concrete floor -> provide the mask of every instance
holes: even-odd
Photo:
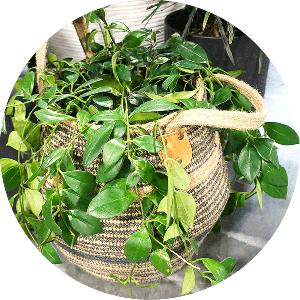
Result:
[[[289,187],[287,200],[274,199],[264,194],[263,201],[263,212],[261,212],[256,196],[248,200],[244,209],[237,209],[235,213],[222,221],[223,228],[221,232],[217,234],[209,234],[202,245],[199,250],[199,257],[209,257],[218,260],[222,260],[229,256],[237,259],[237,264],[234,273],[238,271],[254,258],[269,241],[282,221],[291,200],[293,193],[295,187],[299,164],[299,145],[291,146],[283,146],[279,145],[279,160],[282,166],[286,168],[289,178]],[[273,65],[270,64],[265,97],[269,109],[269,113],[266,121],[274,121],[283,123],[297,129],[297,123],[296,116],[293,111],[286,88],[280,76]],[[64,263],[57,266],[58,269],[79,282],[96,290],[112,295],[116,295],[121,297],[130,298],[129,288],[124,287],[120,284],[103,281],[83,271],[67,261],[61,256]],[[133,286],[133,294],[136,299],[162,299],[179,297],[181,292],[181,286],[184,275],[184,269],[164,279],[163,279],[157,287],[153,289],[143,289]],[[198,276],[193,294],[210,287],[208,281]],[[16,155],[12,152],[10,153],[8,149],[2,149],[6,142],[6,136],[0,136],[1,157],[6,157]],[[242,188],[246,188],[246,184],[240,183]]]

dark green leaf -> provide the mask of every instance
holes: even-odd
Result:
[[[127,259],[132,262],[137,263],[135,262],[140,262],[146,259],[150,253],[151,249],[151,241],[146,229],[145,228],[140,231],[135,233],[131,236],[129,238],[126,242],[124,248],[124,253]]]
[[[99,165],[99,166],[96,179],[97,183],[103,183],[108,182],[114,179],[119,173],[121,169],[124,162],[124,157],[121,157],[115,164],[110,166],[106,168],[102,161]]]
[[[93,197],[88,196],[88,194],[80,195],[71,189],[65,189],[62,194],[63,196],[62,201],[66,204],[69,209],[79,209],[83,211],[86,211],[90,202],[91,202],[92,198]]]
[[[122,42],[125,47],[129,49],[135,48],[141,45],[146,39],[149,35],[149,33],[148,32],[140,31],[134,31],[129,33],[125,36],[125,37]]]
[[[181,295],[184,295],[190,293],[195,287],[195,282],[196,278],[195,277],[194,270],[191,266],[187,266],[185,270],[184,280],[183,281]]]
[[[37,111],[34,113],[38,119],[45,123],[49,124],[53,124],[58,123],[62,121],[70,118],[70,116],[66,115],[53,111],[49,109],[42,109],[38,111]]]
[[[41,252],[52,264],[62,264],[62,262],[56,250],[51,244],[48,243],[43,245]]]
[[[133,140],[133,144],[149,152],[156,153],[157,153],[162,150],[163,150],[163,148],[161,144],[158,140],[151,136],[139,136],[141,137],[137,137]]]
[[[18,165],[14,166],[12,166],[3,172],[2,166],[1,165],[2,177],[5,189],[7,193],[11,191],[15,188],[20,184],[21,180],[20,170]]]
[[[248,98],[244,95],[240,93],[237,93],[237,97],[243,107],[248,111],[252,110],[251,109],[252,104],[251,103]]]
[[[168,254],[165,250],[161,249],[158,249],[151,253],[150,258],[150,263],[159,271],[165,275],[168,276],[172,274],[172,267],[170,262],[170,258]]]
[[[268,183],[272,185],[284,187],[288,186],[288,177],[286,171],[284,167],[280,166],[279,169],[274,166],[273,164],[263,161],[262,164],[262,173],[264,177],[264,178]]]
[[[230,193],[230,195],[225,207],[223,211],[221,216],[224,217],[226,217],[232,214],[235,210],[237,206],[237,202],[239,197],[239,194],[235,193]]]
[[[131,71],[129,67],[123,64],[118,64],[116,67],[116,71],[119,79],[122,81],[128,82],[131,81]]]
[[[112,131],[114,126],[114,122],[110,122],[103,125],[98,129],[95,132],[91,138],[87,142],[83,157],[83,164],[85,168],[93,162],[98,156],[102,151],[104,144],[107,142],[110,135]]]
[[[75,210],[68,210],[66,213],[69,221],[72,227],[78,232],[84,235],[92,235],[97,234],[102,232],[102,225],[99,219],[88,214],[78,209],[73,209]]]
[[[238,164],[241,172],[245,178],[249,183],[252,183],[256,176],[259,174],[261,166],[261,159],[258,154],[254,147],[248,143],[243,147],[243,148],[240,154]]]
[[[132,192],[117,188],[111,188],[109,189],[105,189],[100,191],[98,195],[94,198],[92,200],[88,208],[87,212],[91,215],[101,219],[114,217],[120,214],[126,210],[132,203],[137,196]]]
[[[270,161],[272,149],[273,149],[274,145],[273,146],[274,141],[270,139],[266,138],[256,138],[254,144],[257,151],[262,158],[267,161]]]
[[[203,258],[202,261],[205,267],[212,273],[218,283],[226,279],[227,277],[227,271],[223,264],[214,260],[207,258]]]
[[[82,98],[96,94],[103,92],[111,92],[112,88],[113,87],[107,86],[101,86],[101,87],[90,90],[87,92],[81,95],[80,94],[80,98]]]
[[[104,145],[103,150],[103,163],[105,168],[109,168],[111,166],[116,164],[120,159],[122,157],[126,147],[125,141],[118,139],[112,139]]]
[[[124,121],[119,120],[117,121],[116,121],[114,126],[112,136],[113,134],[113,138],[118,139],[118,138],[122,138],[124,135],[126,131],[127,127],[125,123],[124,122]]]
[[[276,198],[282,199],[286,199],[287,193],[287,187],[274,186],[270,184],[263,178],[262,178],[260,182],[262,190],[268,195],[271,197]]]
[[[263,126],[267,134],[271,139],[275,140],[276,143],[284,145],[290,145],[299,144],[299,138],[296,132],[290,127],[284,124],[273,122],[265,122]]]
[[[58,234],[61,234],[61,230],[54,220],[53,218],[52,211],[52,198],[56,195],[54,194],[48,198],[42,208],[43,218],[44,216],[45,225],[52,231]]]
[[[144,197],[142,201],[142,209],[144,216],[146,216],[150,209],[152,204],[151,199],[150,199],[146,197]]]
[[[137,185],[137,184],[140,180],[140,176],[138,172],[135,171],[135,172],[129,174],[127,178],[126,185],[126,189],[128,189],[128,190]]]
[[[62,172],[73,171],[75,170],[75,168],[72,157],[71,156],[69,151],[68,151],[61,163],[60,168]]]
[[[198,246],[197,242],[194,237],[191,239],[189,239],[189,241],[196,255],[198,255]]]
[[[199,69],[202,67],[198,64],[187,60],[182,60],[177,62],[176,61],[175,65],[181,68],[195,70]]]
[[[219,218],[218,221],[217,221],[212,229],[213,234],[214,233],[218,233],[221,232],[222,226],[221,221]]]
[[[224,266],[224,267],[227,273],[228,274],[232,274],[232,273],[234,269],[236,264],[236,260],[230,257],[229,257],[225,259],[220,263]]]
[[[91,120],[96,121],[116,120],[124,120],[124,118],[119,112],[115,111],[110,111],[106,110],[97,113],[92,116]]]
[[[55,149],[43,162],[41,166],[42,171],[43,170],[47,168],[53,164],[58,160],[64,155],[65,149]]]
[[[214,95],[213,104],[216,106],[221,104],[225,102],[231,98],[232,96],[231,90],[229,88],[225,87],[217,90]]]
[[[38,220],[41,222],[39,227],[37,232],[36,230],[38,237],[38,244],[39,246],[45,243],[47,240],[51,232],[51,231],[47,225],[46,224],[44,220]]]
[[[149,101],[141,105],[137,108],[134,111],[131,115],[133,115],[137,113],[146,112],[152,112],[157,111],[155,112],[162,111],[168,111],[180,109],[180,107],[175,104],[165,100],[161,99],[159,99],[155,100]]]
[[[85,195],[88,193],[93,192],[96,186],[95,178],[94,175],[88,172],[79,170],[73,170],[75,171],[70,171],[62,173],[62,175],[64,179],[70,188],[74,190],[77,193],[81,195]]]
[[[150,183],[152,182],[155,176],[155,170],[152,164],[145,158],[139,158],[136,162],[138,166],[138,172],[140,176],[145,182]]]
[[[280,167],[278,158],[277,149],[275,146],[273,146],[271,151],[270,160],[273,165],[279,169],[279,167]]]
[[[184,42],[179,44],[178,43],[177,49],[179,53],[184,59],[197,63],[207,63],[208,61],[208,59],[206,53],[203,48],[196,44],[191,42]]]
[[[72,249],[73,247],[76,243],[79,235],[76,231],[72,229],[68,220],[67,217],[64,212],[62,212],[58,222],[58,224],[62,231],[61,237],[68,246]]]
[[[230,149],[231,147],[231,152],[235,153],[235,154],[239,155],[243,147],[246,145],[247,141],[247,133],[246,131],[242,131],[231,129],[229,132],[229,138],[228,136],[229,143]]]

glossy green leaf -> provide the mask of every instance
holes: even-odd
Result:
[[[127,259],[133,263],[140,262],[146,259],[150,253],[152,245],[151,242],[150,237],[146,229],[145,228],[140,231],[135,233],[129,237],[129,238],[126,242],[124,248],[124,253]]]
[[[136,162],[136,163],[138,167],[138,171],[139,175],[145,182],[150,183],[152,182],[155,176],[155,170],[152,164],[145,158],[139,158]]]
[[[213,109],[216,107],[210,103],[209,103],[205,101],[198,101],[194,99],[190,98],[188,99],[181,99],[180,101],[189,109],[195,109],[200,108],[209,109]]]
[[[239,194],[237,193],[230,193],[230,195],[221,216],[224,217],[226,217],[232,214],[235,210],[236,209],[239,196]]]
[[[57,88],[57,84],[54,85],[54,86],[47,90],[43,97],[43,99],[49,99],[53,98],[56,92]]]
[[[276,143],[284,145],[290,145],[299,144],[299,137],[297,133],[290,127],[287,125],[275,122],[265,122],[263,125],[264,129],[267,134],[271,139],[275,140]]]
[[[56,250],[51,244],[48,243],[43,245],[41,252],[52,264],[62,264],[62,262]]]
[[[112,88],[113,87],[107,86],[103,86],[90,90],[89,91],[84,93],[80,95],[80,98],[88,97],[89,96],[103,92],[111,92]]]
[[[181,295],[184,295],[190,293],[195,287],[195,282],[196,278],[195,277],[194,270],[191,266],[187,266],[185,270],[184,280],[183,281]]]
[[[2,177],[5,189],[7,193],[11,191],[15,188],[20,184],[21,180],[20,170],[18,165],[12,165],[12,166],[4,171],[4,170],[1,165]]]
[[[174,160],[172,160],[171,170],[171,174],[173,178],[173,182],[175,187],[178,189],[182,189],[186,190],[189,189],[190,180],[188,175],[185,170],[180,163]]]
[[[287,195],[287,187],[276,186],[269,184],[263,177],[260,182],[262,190],[268,195],[271,197],[281,199],[286,199]]]
[[[162,86],[166,91],[169,88],[170,91],[172,92],[176,85],[178,81],[180,72],[176,69],[172,69],[171,73],[170,74],[164,81],[162,85]]]
[[[125,37],[122,42],[124,47],[128,48],[129,49],[135,48],[139,46],[146,40],[149,35],[149,33],[148,32],[140,31],[135,31],[128,33]]]
[[[85,110],[81,110],[77,113],[76,117],[79,122],[78,124],[82,127],[83,126],[89,122],[91,118],[91,116],[89,112]]]
[[[123,155],[126,147],[125,141],[124,141],[120,139],[112,139],[104,145],[103,150],[103,163],[105,168],[109,168],[111,166],[116,164]]]
[[[181,108],[175,104],[165,100],[161,99],[157,99],[155,100],[149,101],[142,104],[137,108],[135,109],[131,115],[131,116],[137,113],[146,112],[153,112],[166,111],[177,110]]]
[[[235,153],[235,154],[239,155],[244,146],[246,145],[247,141],[248,140],[246,140],[248,136],[246,131],[241,131],[232,129],[229,131],[229,135],[228,139],[231,152]]]
[[[111,111],[105,110],[106,111],[101,111],[95,114],[91,117],[91,120],[96,121],[102,121],[119,120],[124,120],[124,118],[119,112],[115,111]]]
[[[240,154],[238,164],[241,172],[245,178],[249,183],[252,183],[256,176],[259,174],[261,166],[261,159],[259,155],[254,147],[248,143],[243,147],[243,148]]]
[[[232,96],[231,90],[229,88],[225,87],[217,90],[214,95],[213,104],[216,106],[221,104],[229,100]]]
[[[243,107],[248,111],[252,110],[251,109],[252,104],[251,103],[247,97],[241,93],[237,93],[237,97]]]
[[[140,176],[138,172],[136,171],[134,172],[129,174],[126,181],[126,189],[128,189],[128,190],[132,188],[137,185],[137,184],[140,180]]]
[[[118,21],[114,21],[116,22],[113,22],[108,26],[106,28],[113,31],[118,32],[130,32],[129,28],[123,23]]]
[[[99,165],[99,167],[97,173],[96,179],[97,183],[103,183],[108,182],[114,179],[119,173],[121,169],[124,162],[124,157],[121,157],[115,164],[110,166],[106,168],[102,161]]]
[[[95,178],[94,175],[88,172],[79,170],[73,170],[75,171],[70,171],[62,173],[63,179],[66,181],[67,185],[77,193],[81,195],[81,194],[85,195],[88,193],[93,192],[96,186]]]
[[[102,193],[104,190],[114,188],[126,190],[126,180],[127,182],[126,178],[119,178],[121,179],[117,179],[110,182],[106,184],[105,185],[101,190]]]
[[[273,165],[277,168],[279,169],[280,167],[278,158],[277,149],[275,146],[273,146],[271,151],[270,160]]]
[[[45,225],[52,231],[58,234],[61,234],[61,230],[54,220],[53,218],[52,211],[52,199],[55,195],[56,194],[52,194],[46,201],[43,206],[42,209],[43,216],[45,221]]]
[[[122,81],[128,82],[131,81],[131,71],[129,67],[123,64],[118,64],[116,67],[116,71],[119,79]]]
[[[163,146],[161,144],[158,140],[151,136],[138,136],[140,137],[136,137],[133,141],[133,144],[149,152],[156,153],[157,153],[162,150],[163,150]]]
[[[95,132],[92,136],[87,142],[83,157],[83,164],[85,168],[93,162],[98,156],[102,151],[104,144],[107,142],[110,135],[112,131],[114,126],[114,122],[110,122],[103,125],[95,131]]]
[[[177,192],[174,197],[176,204],[176,216],[182,223],[186,224],[189,228],[193,228],[194,219],[196,212],[196,204],[195,200],[192,195],[185,193],[181,192]]]
[[[189,61],[191,61],[195,63],[207,63],[208,61],[207,55],[203,48],[198,45],[194,43],[190,42],[186,41],[188,42],[185,42],[178,44],[177,49],[180,55],[185,59]]]
[[[33,92],[34,84],[35,75],[34,72],[28,72],[24,77],[21,84],[21,88],[25,96],[31,96],[32,92]]]
[[[254,144],[257,151],[262,158],[267,161],[270,161],[271,157],[271,153],[274,146],[273,144],[274,142],[273,140],[266,138],[256,138],[255,140],[255,144]]]
[[[126,131],[127,127],[124,121],[119,120],[118,119],[115,123],[112,134],[113,138],[117,138],[115,139],[121,138],[123,137]]]
[[[38,220],[41,222],[39,227],[37,232],[36,230],[38,237],[38,244],[39,246],[45,243],[47,240],[51,232],[51,231],[47,225],[46,224],[44,220]]]
[[[232,274],[236,264],[236,259],[234,259],[230,257],[229,257],[225,259],[220,263],[224,266],[224,267],[227,273],[228,274]]]
[[[78,234],[71,226],[65,213],[61,211],[60,216],[60,217],[58,221],[58,224],[62,231],[61,237],[66,244],[72,249],[76,243],[79,236],[79,232]]]
[[[118,188],[112,188],[101,190],[97,196],[93,198],[88,208],[87,212],[91,215],[101,219],[109,218],[114,217],[120,214],[126,210],[132,203],[136,197],[135,193]]]
[[[168,276],[172,274],[172,267],[170,262],[170,258],[167,252],[163,249],[158,249],[151,253],[150,258],[150,263],[159,271],[165,275]]]
[[[52,152],[51,153],[43,162],[41,166],[42,171],[43,170],[47,168],[53,164],[60,159],[61,159],[64,154],[65,150],[60,148],[61,149],[56,149]]]
[[[74,209],[72,210],[68,210],[66,213],[67,216],[71,226],[78,232],[84,235],[92,235],[97,234],[102,232],[102,225],[99,219],[90,215],[85,212],[78,209]]]
[[[83,211],[86,211],[90,202],[91,202],[92,198],[87,194],[81,195],[77,194],[74,190],[70,189],[65,189],[64,191],[63,189],[62,196],[63,196],[62,201],[66,204],[69,209],[79,209]]]
[[[196,70],[201,68],[201,65],[198,64],[187,60],[183,60],[176,62],[175,65],[181,68],[187,69]]]
[[[207,258],[203,258],[202,261],[205,267],[212,273],[218,283],[226,279],[227,277],[227,271],[223,264],[212,259]]]
[[[70,119],[70,116],[59,113],[49,109],[43,109],[39,110],[34,113],[38,119],[45,123],[50,124],[55,124],[67,119]]]
[[[62,172],[73,171],[75,170],[75,166],[72,158],[69,151],[68,151],[65,156],[61,163],[60,168]]]
[[[280,166],[279,169],[274,166],[273,164],[263,161],[262,164],[262,173],[264,178],[268,183],[272,185],[284,187],[288,186],[288,177],[286,171],[284,167]]]
[[[137,113],[130,117],[129,120],[130,123],[136,123],[136,122],[140,123],[144,123],[154,121],[159,119],[163,116],[162,115],[152,112],[140,112],[142,113]]]

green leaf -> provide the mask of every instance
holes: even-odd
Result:
[[[257,195],[259,204],[261,209],[261,211],[263,211],[262,198],[262,191],[260,183],[258,179],[256,178],[255,182]]]
[[[162,85],[162,86],[166,91],[169,87],[169,89],[171,92],[175,87],[179,78],[179,76],[180,72],[176,69],[172,69],[171,73],[165,80]]]
[[[42,207],[44,203],[44,200],[42,195],[39,191],[28,189],[30,188],[26,188],[23,197],[23,202],[24,208],[26,212],[31,212],[37,217],[38,217],[42,210]]]
[[[129,49],[135,48],[141,45],[146,39],[149,35],[149,33],[148,32],[140,31],[135,31],[128,33],[124,38],[122,42],[124,47],[128,48]]]
[[[263,161],[262,164],[262,173],[264,178],[268,183],[272,185],[284,187],[288,186],[288,177],[286,171],[284,167],[280,166],[279,169],[274,166],[273,164]]]
[[[45,243],[47,240],[51,232],[51,231],[46,225],[44,220],[37,220],[41,222],[39,227],[38,230],[34,229],[37,233],[38,237],[38,244],[39,246]],[[35,228],[34,225],[33,228]]]
[[[140,123],[144,123],[157,120],[161,118],[162,116],[162,115],[152,112],[140,112],[142,113],[137,113],[130,117],[129,120],[130,123],[136,123],[136,122]]]
[[[52,194],[46,201],[42,208],[42,211],[45,222],[45,225],[52,231],[58,234],[61,234],[61,230],[54,220],[53,218],[52,211],[52,200],[54,196],[55,198],[55,194]]]
[[[183,233],[182,232],[178,227],[176,223],[173,223],[167,230],[164,237],[164,241],[168,241],[170,239],[174,238],[178,236],[181,236],[179,235]]]
[[[216,107],[210,103],[209,103],[205,101],[198,101],[194,99],[190,98],[188,99],[181,99],[180,101],[189,109],[195,109],[200,108],[209,109],[213,109]]]
[[[149,152],[156,153],[161,152],[159,151],[163,150],[163,147],[159,141],[153,137],[146,135],[148,136],[143,136],[137,137],[133,140],[133,144]]]
[[[196,255],[198,255],[198,249],[199,251],[198,247],[197,240],[196,242],[195,237],[192,237],[192,239],[189,239],[189,241]]]
[[[95,114],[91,117],[91,120],[96,121],[116,120],[124,120],[124,118],[119,112],[115,111],[111,111],[105,110],[106,111],[101,111]]]
[[[18,165],[13,165],[7,169],[5,171],[1,164],[2,177],[5,189],[7,193],[11,191],[15,188],[20,184],[21,180],[20,170]]]
[[[74,170],[76,171],[70,171],[62,173],[63,178],[66,182],[68,186],[74,190],[77,194],[83,195],[94,191],[96,184],[94,175],[88,172],[79,170]]]
[[[95,131],[95,132],[91,138],[87,142],[83,157],[83,164],[85,168],[93,162],[98,156],[102,151],[104,144],[107,142],[110,135],[112,131],[114,126],[114,122],[110,122],[103,125]]]
[[[50,124],[55,124],[67,119],[70,119],[71,117],[67,115],[62,114],[51,110],[49,109],[42,109],[38,111],[37,111],[34,113],[38,119],[45,123]]]
[[[128,82],[131,81],[131,71],[129,67],[123,64],[118,64],[116,67],[116,71],[119,79],[122,81]]]
[[[242,93],[238,92],[237,95],[237,97],[243,107],[248,111],[252,110],[251,109],[252,104],[251,103],[248,98],[244,95]]]
[[[128,278],[126,279],[120,279],[112,274],[111,272],[109,276],[109,277],[113,278],[116,282],[123,284],[122,285],[127,287],[129,282]]]
[[[21,88],[24,93],[25,98],[26,97],[31,96],[31,95],[33,91],[34,85],[34,81],[35,75],[34,77],[34,72],[28,72],[24,77],[21,84]]]
[[[74,209],[72,210],[68,210],[66,213],[67,216],[71,226],[78,232],[84,235],[92,235],[97,234],[102,232],[102,225],[99,219],[95,217],[90,215],[85,212],[78,209]]]
[[[91,116],[89,112],[85,110],[81,110],[77,113],[76,117],[79,122],[78,124],[82,127],[83,126],[89,122],[91,118]]]
[[[247,136],[248,136],[246,131],[241,131],[232,129],[229,131],[229,135],[228,139],[229,141],[229,145],[231,148],[231,152],[235,153],[235,154],[239,155],[244,146],[246,145],[247,141]]]
[[[102,161],[99,165],[99,167],[97,173],[96,182],[99,183],[103,183],[108,182],[114,179],[119,173],[121,169],[124,162],[124,156],[122,156],[116,163],[106,168]]]
[[[112,88],[113,87],[107,86],[101,86],[101,87],[90,90],[87,92],[79,96],[81,98],[87,97],[89,96],[103,92],[111,92]]]
[[[271,197],[281,199],[286,199],[287,193],[287,187],[284,187],[276,186],[269,184],[263,177],[260,182],[262,190],[268,195]]]
[[[75,168],[72,157],[71,156],[69,151],[68,151],[65,156],[61,163],[60,168],[60,169],[62,172],[73,171],[75,170]]]
[[[273,146],[274,141],[270,139],[266,138],[256,138],[254,144],[254,146],[259,154],[264,160],[269,161],[270,161],[272,149],[273,149],[274,145]]]
[[[61,211],[60,216],[60,217],[58,221],[58,224],[62,231],[61,237],[68,246],[72,249],[76,243],[79,236],[79,233],[74,230],[71,226],[69,222],[65,213]]]
[[[261,166],[261,159],[258,154],[254,147],[251,144],[247,143],[243,148],[240,154],[238,164],[241,172],[245,178],[249,183],[252,183],[256,176],[259,174]]]
[[[100,192],[103,192],[104,190],[114,188],[121,189],[125,190],[126,188],[126,178],[119,178],[121,179],[117,179],[106,184],[105,185],[101,190]]]
[[[109,30],[111,30],[117,32],[130,32],[129,28],[123,23],[122,22],[114,21],[116,22],[112,22],[109,26],[105,27]]]
[[[71,189],[64,189],[62,193],[63,198],[62,199],[69,209],[79,209],[83,211],[86,211],[90,202],[92,199],[91,197],[86,194],[87,195],[80,195]]]
[[[126,189],[128,189],[128,190],[137,185],[137,184],[140,180],[140,176],[138,172],[135,171],[135,172],[129,174],[126,181]]]
[[[103,150],[103,163],[105,168],[109,168],[111,166],[116,164],[123,155],[126,147],[125,141],[118,139],[112,139],[104,145]]]
[[[231,90],[229,88],[225,87],[217,90],[214,95],[213,104],[214,105],[216,106],[221,104],[229,100],[232,96]]]
[[[184,295],[190,293],[195,287],[195,277],[194,270],[191,266],[187,266],[185,270],[184,280],[183,281],[181,295]]]
[[[101,219],[109,218],[114,217],[120,214],[126,210],[132,203],[136,197],[135,193],[118,188],[112,188],[101,190],[97,196],[93,198],[88,208],[87,212],[91,215]]]
[[[124,121],[119,120],[118,119],[115,123],[112,134],[113,138],[117,138],[115,139],[121,138],[123,137],[126,131],[127,127]]]
[[[54,86],[47,90],[43,97],[43,99],[49,99],[53,98],[57,89],[57,84],[54,85]]]
[[[140,231],[135,233],[131,236],[129,238],[126,242],[124,248],[124,253],[127,259],[133,263],[140,262],[146,259],[150,253],[151,249],[152,246],[150,237],[146,229],[145,228]]]
[[[58,160],[64,155],[65,149],[55,149],[43,162],[41,166],[42,171],[43,170],[55,163]]]
[[[177,66],[181,68],[187,69],[196,70],[201,68],[201,65],[198,64],[187,60],[182,60],[177,62],[176,61],[175,66]]]
[[[182,192],[177,192],[174,197],[176,204],[176,216],[182,223],[186,224],[189,228],[193,228],[194,219],[196,212],[196,204],[195,200],[192,195]]]
[[[52,264],[62,264],[62,262],[56,250],[51,244],[48,243],[43,245],[41,252]]]
[[[191,61],[195,63],[206,63],[208,62],[208,58],[206,53],[203,48],[196,44],[191,42],[185,41],[187,42],[185,42],[178,44],[177,49],[180,55],[185,59],[189,61]]]
[[[149,101],[142,104],[137,108],[135,109],[131,115],[131,116],[138,113],[145,112],[152,112],[157,111],[155,112],[162,111],[168,111],[180,109],[180,107],[168,101],[161,99],[157,99],[155,100]]]
[[[189,189],[190,180],[188,175],[185,170],[182,166],[181,164],[174,160],[172,160],[171,170],[171,174],[173,178],[173,182],[175,187],[178,189],[182,189],[186,190]]]
[[[16,150],[23,152],[26,152],[30,147],[30,146],[26,141],[22,140],[20,136],[17,131],[12,131],[9,136],[8,138],[8,142],[7,142],[6,146],[9,146]]]
[[[273,165],[277,168],[279,169],[279,167],[280,167],[278,158],[277,149],[275,146],[273,146],[271,151],[270,160]]]
[[[190,91],[175,92],[173,93],[168,94],[163,97],[163,100],[166,100],[173,103],[178,103],[183,99],[188,99],[194,96],[198,91],[200,87],[200,85],[197,89]]]
[[[221,216],[224,217],[226,217],[232,214],[235,210],[237,206],[237,203],[239,198],[239,194],[237,193],[230,193],[230,195]]]
[[[227,273],[228,274],[232,274],[236,264],[236,260],[230,257],[229,257],[225,259],[220,263],[224,266],[224,267]]]
[[[150,263],[159,271],[165,275],[168,276],[172,274],[172,267],[170,262],[170,258],[166,250],[162,249],[158,249],[151,253],[150,258]]]
[[[212,259],[207,258],[203,258],[202,261],[204,265],[213,275],[218,283],[226,279],[227,277],[227,271],[223,264]]]
[[[14,118],[18,121],[20,121],[25,120],[26,114],[26,109],[25,104],[20,101],[16,100],[14,100],[15,109]]]
[[[215,224],[214,225],[212,229],[213,234],[214,233],[218,233],[221,232],[222,226],[220,218],[219,218]]]
[[[290,127],[284,124],[273,122],[265,122],[263,125],[264,129],[267,134],[271,139],[275,140],[276,143],[284,145],[290,145],[299,144],[299,137],[295,131]]]

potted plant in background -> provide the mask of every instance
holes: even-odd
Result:
[[[123,22],[106,23],[104,11],[100,9],[93,12],[105,25],[104,29],[111,38],[111,43],[103,46],[96,43],[92,34],[87,34],[84,50],[93,54],[83,61],[72,63],[70,59],[58,60],[52,53],[48,56],[49,64],[42,74],[37,63],[37,81],[42,80],[39,94],[32,94],[36,80],[34,72],[30,72],[23,78],[18,95],[22,95],[27,103],[35,103],[32,109],[27,115],[23,103],[11,98],[5,113],[13,115],[14,131],[9,134],[8,145],[18,151],[18,160],[1,159],[1,170],[6,191],[19,189],[10,199],[11,206],[16,206],[16,215],[24,231],[36,244],[45,257],[54,263],[61,263],[56,251],[50,243],[54,240],[67,257],[81,267],[100,277],[101,263],[91,266],[90,256],[116,251],[116,246],[123,249],[114,256],[127,258],[128,262],[119,269],[113,268],[106,276],[131,287],[133,282],[140,286],[140,282],[149,280],[150,273],[158,277],[167,276],[184,264],[186,268],[182,295],[193,290],[196,272],[214,284],[223,281],[233,270],[236,261],[230,257],[220,262],[208,258],[192,259],[191,254],[198,251],[198,245],[215,224],[215,232],[220,226],[219,217],[229,215],[238,206],[244,206],[246,199],[257,192],[260,200],[262,190],[273,197],[285,198],[287,190],[287,174],[278,161],[275,142],[285,145],[299,143],[298,135],[288,126],[273,122],[264,124],[263,135],[256,128],[263,124],[266,108],[260,95],[219,68],[212,67],[205,52],[201,47],[174,36],[165,46],[155,47],[156,32],[151,30],[131,31]],[[229,191],[227,169],[222,153],[227,161],[232,161],[238,178],[243,177],[250,183],[255,183],[255,191],[249,192]],[[196,187],[212,176],[218,183],[205,183],[201,189],[210,189],[210,194],[203,194]],[[121,43],[115,43],[113,31],[123,31],[127,34]],[[180,158],[171,149],[175,142],[184,144]],[[103,243],[102,236],[106,238],[109,247],[101,250],[95,245]],[[128,222],[133,233],[125,232],[128,228],[111,225]],[[114,262],[120,265],[120,261],[105,257],[101,264]],[[200,260],[208,270],[201,272],[198,266]],[[138,272],[145,262],[149,271]],[[231,115],[238,121],[225,124]],[[21,161],[21,153],[29,154],[25,161]],[[217,163],[205,174],[209,167],[208,161]],[[148,38],[150,47],[140,47]],[[204,156],[198,151],[199,147],[206,152]],[[34,115],[39,120],[35,123],[31,120]],[[257,111],[253,114],[251,101]],[[90,248],[92,240],[97,242]]]
[[[165,42],[175,33],[182,35],[183,39],[197,43],[206,50],[213,65],[215,65],[227,71],[241,70],[244,72],[239,78],[258,90],[264,96],[267,75],[269,64],[269,59],[253,41],[240,30],[230,23],[211,13],[189,5],[187,5],[182,9],[169,13],[165,20]],[[167,1],[158,1],[157,6],[163,8],[167,3]],[[153,16],[153,12],[148,15],[149,19]]]

